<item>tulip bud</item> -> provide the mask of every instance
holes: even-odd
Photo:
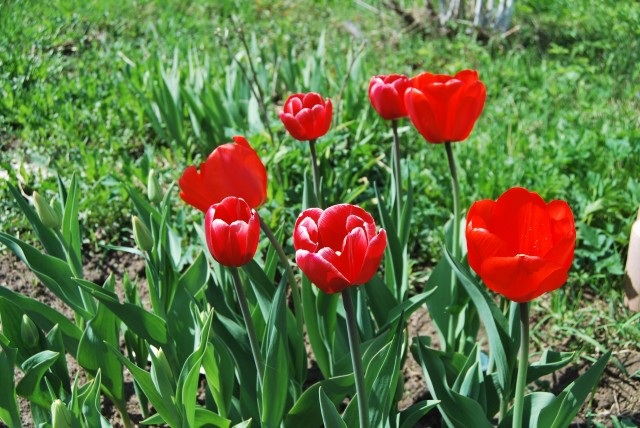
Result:
[[[148,176],[147,191],[148,198],[152,203],[158,203],[162,200],[163,196],[163,192],[161,187],[156,173],[154,169],[151,169]]]
[[[33,192],[33,199],[37,214],[44,225],[49,228],[57,229],[61,226],[61,222],[62,218],[56,212],[48,203],[45,198],[41,197],[37,192]]]
[[[21,339],[28,347],[32,348],[36,346],[39,340],[39,333],[38,329],[31,319],[24,313],[22,320],[20,329]]]
[[[66,405],[60,399],[56,399],[51,406],[52,424],[53,428],[71,428],[71,415]]]
[[[165,354],[161,347],[154,352],[157,360],[157,364],[156,371],[162,373],[169,378],[173,378],[173,372]]]
[[[149,230],[146,226],[137,216],[133,216],[132,219],[134,238],[137,245],[141,250],[147,252],[152,250],[153,246],[153,239]]]

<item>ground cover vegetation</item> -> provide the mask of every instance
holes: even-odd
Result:
[[[566,286],[531,303],[533,353],[549,348],[578,351],[575,360],[593,362],[610,349],[617,376],[628,383],[637,382],[639,366],[625,364],[625,357],[638,351],[640,318],[623,308],[621,284],[629,232],[640,202],[640,65],[640,5],[622,2],[586,2],[579,7],[568,1],[518,2],[510,34],[478,38],[463,22],[425,32],[408,28],[386,3],[207,1],[123,4],[106,0],[98,2],[8,2],[0,5],[0,223],[4,232],[32,243],[37,239],[15,201],[19,193],[76,200],[81,234],[70,225],[64,235],[78,257],[70,262],[73,270],[120,247],[134,247],[131,214],[140,216],[157,241],[160,236],[176,268],[170,269],[163,254],[147,258],[147,278],[169,275],[168,285],[197,278],[203,263],[201,234],[202,215],[175,197],[146,204],[143,195],[152,168],[166,193],[188,165],[199,165],[214,148],[244,134],[269,170],[268,196],[259,211],[294,257],[291,230],[312,189],[307,145],[288,136],[278,115],[290,93],[316,91],[333,101],[333,121],[329,133],[316,144],[324,200],[361,205],[389,230],[380,206],[393,199],[392,129],[371,107],[367,94],[370,77],[377,74],[401,73],[411,76],[426,71],[453,74],[465,68],[478,70],[487,90],[486,106],[468,141],[455,145],[463,212],[479,199],[497,199],[508,187],[521,186],[537,192],[546,200],[563,199],[572,207],[577,233],[575,257]],[[428,279],[442,256],[446,223],[451,216],[452,205],[446,153],[442,147],[428,145],[405,118],[399,124],[404,189],[411,188],[413,208],[405,242],[411,265],[406,271],[406,296],[422,297],[429,289]],[[265,354],[275,360],[284,343],[267,332],[288,321],[276,316],[286,299],[283,286],[265,296],[275,304],[270,310],[258,296],[255,317]],[[291,391],[271,413],[249,407],[248,414],[258,414],[267,425],[300,398],[306,372],[297,347],[290,362]],[[108,281],[102,293],[86,282],[70,300],[77,323],[83,327],[96,308],[86,303],[88,294],[109,303],[115,284]],[[629,402],[624,409],[610,414],[593,405],[581,409],[582,422],[630,424],[638,419],[638,402]],[[157,409],[171,425],[190,424],[195,416],[187,393],[170,408]],[[197,334],[194,355],[168,355],[169,364],[175,372],[208,354],[206,334]],[[134,363],[143,366],[148,355],[138,336],[159,347],[165,339],[150,332],[129,331],[128,348],[139,346]],[[222,380],[210,400],[222,416],[237,420],[239,406],[227,401]],[[113,372],[102,370],[103,393],[126,414]],[[363,329],[365,341],[404,316],[385,317],[374,307],[370,330]],[[347,373],[349,360],[333,367],[333,359],[315,355],[324,378]],[[262,261],[269,279],[276,279],[277,257],[262,237]],[[334,354],[344,356],[348,349],[346,331],[338,330]],[[64,347],[82,348],[86,343],[67,331]],[[316,355],[328,321],[320,317],[319,336],[310,344]],[[220,268],[213,275],[221,284],[236,282]],[[420,17],[421,2],[397,3]],[[80,361],[93,377],[102,361]],[[95,401],[97,382],[78,393]],[[192,325],[201,330],[212,322],[204,313]],[[266,284],[254,268],[242,279]],[[355,405],[346,408],[346,421],[355,422],[358,417]],[[139,296],[124,284],[126,301],[135,304]],[[143,382],[135,376],[137,398],[144,401]],[[384,349],[401,349],[402,341],[388,340]],[[194,379],[188,369],[178,391]],[[387,282],[394,261],[383,262]],[[172,302],[161,300],[152,306],[172,309]],[[436,403],[415,400],[425,412]],[[171,233],[162,228],[164,216],[171,219]],[[153,367],[168,359],[154,354]],[[58,344],[55,334],[38,339]],[[324,401],[323,418],[333,416]],[[330,401],[336,401],[336,391],[326,390]],[[196,280],[189,292],[202,292]],[[54,363],[45,354],[39,364]],[[166,334],[176,336],[182,326]],[[287,415],[295,424],[296,412]]]

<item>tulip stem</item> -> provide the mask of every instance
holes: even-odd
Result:
[[[392,120],[393,140],[393,151],[395,167],[396,204],[397,212],[397,231],[399,232],[401,228],[402,216],[402,181],[400,161],[400,148],[398,134],[398,122],[397,118]]]
[[[460,204],[459,185],[454,157],[451,142],[445,142],[445,146],[450,170],[453,199],[453,230],[451,248],[451,253],[454,259],[458,260],[460,257],[459,233],[460,215]],[[447,346],[454,350],[455,333],[456,323],[452,312],[450,310],[449,319],[449,324],[447,342]],[[451,271],[451,284],[450,288],[451,294],[451,299],[450,306],[455,306],[457,298],[457,284],[456,275]]]
[[[323,203],[320,192],[320,179],[317,159],[315,147],[316,139],[309,140],[309,144],[312,161],[313,172],[313,176],[314,192],[315,192],[317,201],[321,208],[323,208]]]
[[[289,264],[289,260],[287,256],[275,235],[269,227],[263,220],[261,216],[260,218],[261,228],[273,246],[280,260],[287,272],[295,310],[295,315],[298,331],[302,338],[303,334],[303,327],[304,323],[303,312],[301,301],[300,292],[298,287],[292,270]]]
[[[362,356],[360,348],[360,342],[357,328],[356,319],[350,288],[346,288],[342,291],[343,303],[347,320],[347,327],[350,350],[356,386],[356,391],[358,399],[358,405],[360,428],[368,428],[369,424],[368,413],[368,400],[366,394],[364,372],[362,362]]]
[[[529,345],[529,302],[519,303],[520,310],[521,326],[521,334],[520,355],[517,378],[513,415],[513,428],[522,428],[523,424],[523,409],[524,393],[526,386],[526,381],[528,365]]]
[[[258,379],[261,390],[264,376],[264,366],[259,344],[251,316],[250,310],[244,293],[240,276],[236,267],[232,267],[230,268],[233,278],[234,286],[248,335],[251,349],[256,367],[258,372]]]

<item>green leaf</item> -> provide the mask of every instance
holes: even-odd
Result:
[[[398,292],[401,290],[403,282],[403,277],[404,263],[403,250],[398,239],[397,229],[390,215],[376,186],[374,185],[375,194],[378,201],[378,210],[381,218],[382,226],[385,229],[387,237],[387,247],[385,251],[391,256],[393,273],[395,280],[395,291]]]
[[[0,384],[0,421],[11,427],[18,427],[22,426],[16,394],[14,379],[14,369],[16,362],[17,349],[12,348],[8,345],[8,341],[4,336],[0,335],[0,377],[3,381]]]
[[[201,407],[195,407],[195,415],[194,424],[187,426],[192,426],[196,428],[204,427],[211,428],[209,427],[229,428],[231,425],[231,421],[227,419],[222,417],[211,411]]]
[[[141,307],[128,302],[120,303],[117,295],[89,281],[74,278],[74,281],[99,301],[108,310],[122,321],[125,325],[139,336],[143,338],[153,345],[158,348],[165,346],[168,340],[166,321],[156,315],[146,311]]]
[[[252,419],[248,419],[248,420],[241,422],[233,426],[233,428],[250,428],[252,423]]]
[[[107,395],[119,409],[125,409],[126,401],[124,396],[122,366],[114,356],[106,350],[105,344],[119,347],[119,321],[103,304],[99,303],[96,315],[88,322],[78,347],[77,360],[79,365],[95,376],[99,368],[102,373],[102,385]],[[105,287],[113,286],[107,281]]]
[[[347,428],[347,426],[341,417],[333,403],[329,399],[320,386],[319,391],[319,397],[320,405],[322,416],[323,423],[326,428]]]
[[[551,373],[565,366],[573,360],[576,352],[556,352],[546,348],[539,360],[529,365],[527,372],[527,385],[541,377]]]
[[[320,387],[334,405],[342,402],[346,395],[354,391],[354,387],[355,383],[353,373],[347,375],[334,377],[322,380],[311,385],[298,399],[287,415],[285,422],[285,426],[289,428],[304,427],[311,428],[321,426],[322,415],[318,396]]]
[[[67,263],[58,258],[47,255],[41,252],[34,247],[10,235],[0,232],[0,241],[4,244],[33,271],[36,275],[48,289],[76,312],[86,319],[92,318],[92,314],[85,310],[79,287],[70,279],[74,276]]]
[[[178,283],[178,287],[185,289],[193,296],[196,296],[202,289],[206,285],[209,274],[209,270],[206,257],[201,250],[192,265],[181,276]]]
[[[404,301],[400,304],[391,309],[388,313],[387,320],[379,330],[384,330],[397,322],[401,318],[403,323],[419,308],[426,302],[430,295],[434,293],[436,289],[432,289],[416,295]]]
[[[332,363],[328,349],[325,345],[320,329],[319,322],[319,315],[316,303],[317,297],[313,290],[312,285],[307,277],[303,275],[301,283],[301,292],[304,316],[308,337],[319,368],[325,378],[331,377],[332,369]]]
[[[285,299],[286,278],[278,288],[274,297],[263,341],[263,355],[265,355],[265,367],[263,383],[261,416],[263,424],[268,428],[274,428],[278,426],[283,417],[289,383],[288,358],[286,345],[287,333],[286,308]]]
[[[540,412],[556,398],[552,393],[544,392],[535,392],[525,396],[523,404],[523,426],[533,428],[537,427],[541,428],[545,428],[545,425],[540,425],[539,420]],[[499,426],[499,428],[511,428],[513,425],[513,406],[507,413],[507,414]]]
[[[76,175],[73,173],[68,195],[66,199],[62,224],[62,235],[68,246],[68,255],[69,263],[75,276],[82,276],[82,270],[81,238],[78,217],[79,204],[78,201],[78,187]]]
[[[100,399],[101,399],[100,391],[101,385],[101,373],[99,369],[94,379],[84,385],[83,391],[79,394],[78,399],[82,407],[82,413],[84,417],[86,426],[91,427],[109,428],[112,426],[106,418],[101,413]]]
[[[61,260],[66,260],[65,250],[53,231],[42,223],[33,208],[27,202],[18,189],[10,183],[7,183],[10,191],[24,214],[31,225],[38,238],[49,255],[57,258]]]
[[[419,420],[440,403],[440,400],[425,400],[417,403],[404,410],[399,413],[399,424],[398,424],[400,428],[412,428],[416,425]]]
[[[173,427],[178,426],[181,422],[180,414],[174,402],[163,398],[158,392],[149,372],[137,366],[120,353],[117,348],[105,342],[105,345],[109,351],[119,359],[121,363],[125,365],[148,398],[150,403],[156,410],[160,416],[152,416],[141,423],[148,424],[159,424],[166,423]],[[160,422],[156,422],[154,418],[161,418]]]
[[[17,385],[16,390],[17,393],[42,407],[47,407],[51,405],[51,398],[47,392],[46,386],[41,381],[49,369],[55,362],[59,355],[57,352],[46,350],[40,352],[25,360],[21,367],[24,372],[24,376]]]
[[[590,369],[569,385],[546,407],[540,413],[539,418],[538,427],[560,428],[568,426],[579,411],[587,397],[596,385],[611,355],[611,351],[607,351]]]
[[[0,287],[0,310],[2,307],[2,300],[5,299],[24,311],[41,330],[48,331],[57,325],[62,332],[62,336],[66,350],[72,355],[76,355],[79,342],[82,335],[82,331],[66,317],[48,306],[34,299],[27,297],[1,286]]]
[[[424,373],[427,384],[434,398],[440,401],[438,407],[448,425],[455,428],[464,428],[468,427],[481,428],[489,428],[493,426],[488,419],[479,403],[450,389],[447,383],[445,368],[436,351],[423,345],[420,341],[416,341],[418,353],[419,361]]]
[[[202,365],[202,361],[208,341],[213,317],[213,311],[211,311],[208,316],[206,321],[203,326],[199,347],[188,357],[183,366],[178,381],[178,385],[176,391],[176,403],[182,410],[183,421],[189,426],[194,426],[195,421],[196,399],[200,369]]]
[[[232,356],[223,341],[216,337],[212,337],[206,349],[203,361],[207,382],[219,412],[222,417],[228,417],[233,396],[235,364]]]
[[[364,285],[368,298],[368,305],[378,325],[382,325],[386,323],[389,317],[389,313],[392,309],[397,307],[399,304],[396,298],[378,275],[374,275],[368,283]]]
[[[403,333],[404,321],[404,315],[400,315],[397,325],[390,344],[379,368],[373,368],[373,360],[366,369],[365,379],[370,378],[372,386],[369,395],[369,419],[371,426],[387,426],[390,412],[394,404],[395,388],[398,384],[398,380],[401,374],[402,359],[405,337]]]
[[[507,337],[508,325],[506,320],[492,299],[488,296],[484,290],[473,278],[466,267],[462,266],[459,261],[453,259],[446,246],[444,249],[447,260],[458,278],[476,307],[479,315],[484,325],[488,337],[490,350],[495,361],[496,365],[499,383],[502,391],[508,390],[510,383],[511,369],[506,355],[509,344],[506,346],[501,337]]]

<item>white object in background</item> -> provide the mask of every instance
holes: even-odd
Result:
[[[632,227],[630,237],[625,273],[624,285],[625,293],[625,305],[631,310],[636,311],[640,311],[640,211],[639,209],[638,217]]]

